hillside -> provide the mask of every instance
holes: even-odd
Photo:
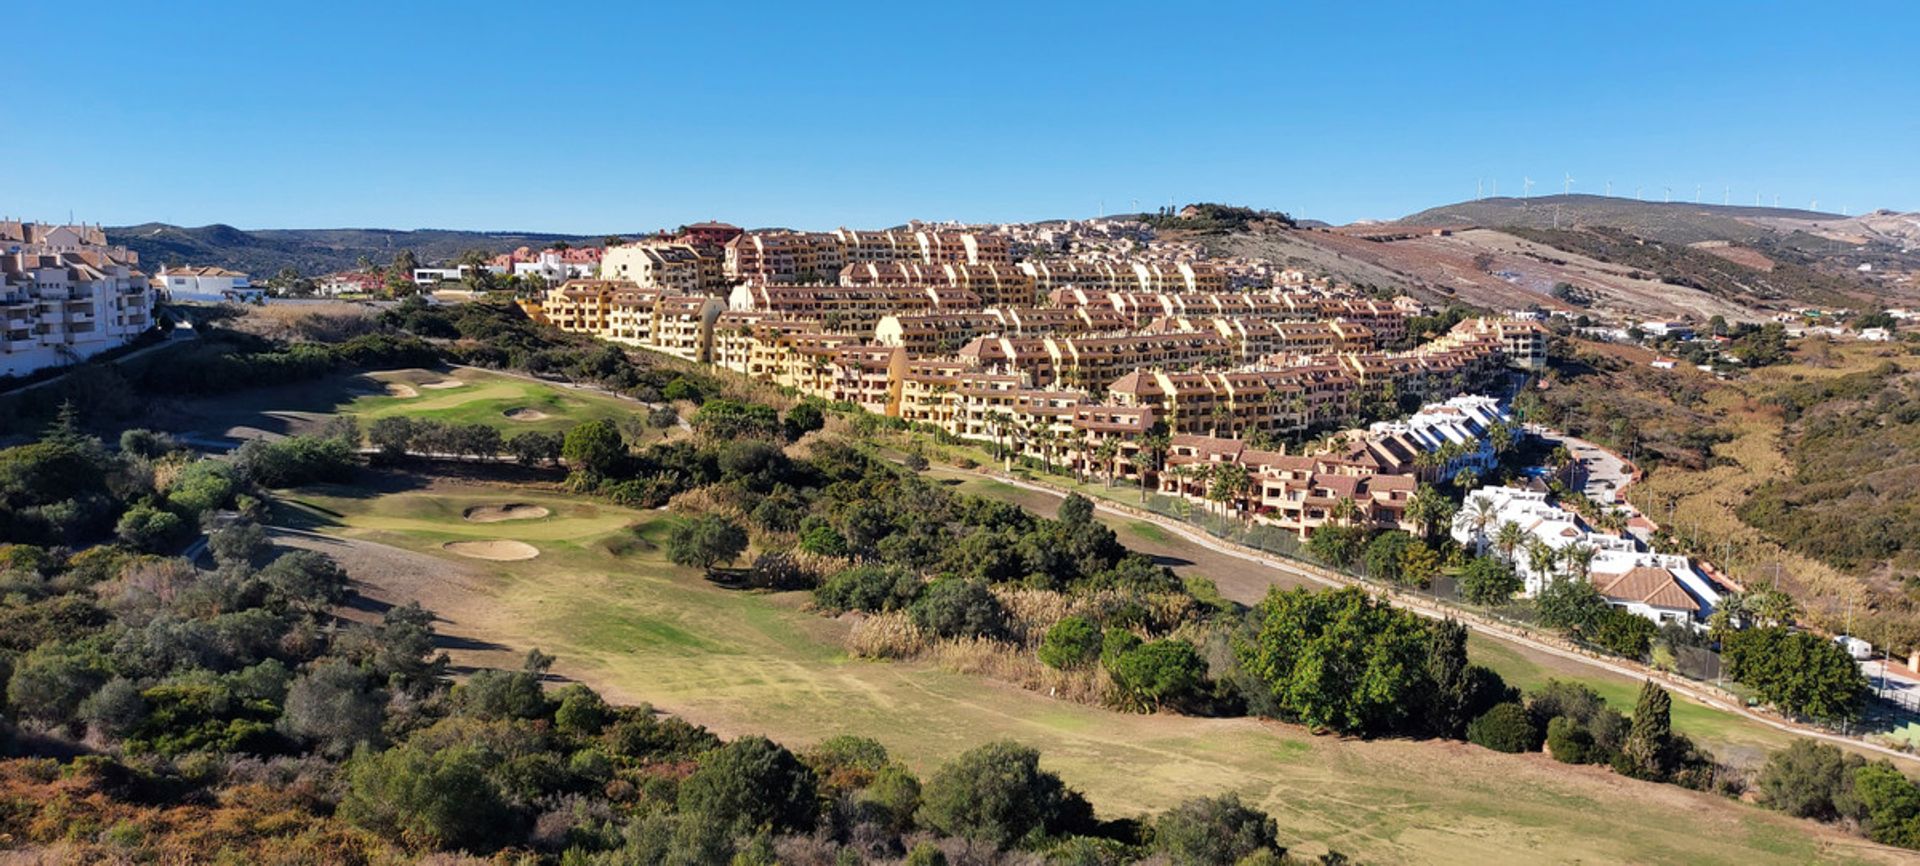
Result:
[[[173,263],[219,266],[239,270],[263,278],[289,266],[311,275],[354,268],[361,256],[377,263],[389,262],[399,251],[411,249],[423,263],[451,259],[472,248],[501,253],[522,246],[539,248],[562,240],[571,244],[600,243],[607,235],[570,235],[528,232],[480,232],[428,229],[406,231],[383,229],[282,229],[247,231],[221,224],[191,228],[149,222],[143,225],[106,228],[110,242],[127,246],[140,255],[142,263],[150,269]]]
[[[1602,226],[1623,229],[1640,236],[1684,244],[1715,240],[1738,241],[1759,237],[1771,231],[1762,220],[1825,222],[1845,220],[1841,215],[1802,210],[1697,204],[1689,202],[1652,202],[1628,198],[1578,194],[1538,196],[1527,198],[1502,197],[1471,200],[1428,209],[1402,218],[1398,223],[1422,226],[1449,226],[1472,225],[1498,227],[1513,226],[1542,229]]]

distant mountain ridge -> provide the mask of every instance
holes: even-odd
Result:
[[[166,264],[212,265],[244,271],[262,280],[285,267],[293,267],[310,276],[354,268],[362,257],[380,265],[390,262],[401,250],[412,250],[422,263],[453,259],[469,249],[481,249],[498,254],[523,246],[541,248],[560,241],[576,245],[602,243],[608,234],[582,235],[530,232],[485,232],[431,229],[405,230],[375,229],[278,229],[249,231],[222,224],[188,228],[161,223],[106,228],[109,242],[125,245],[140,255],[143,267],[150,271]],[[642,233],[626,233],[623,237],[637,237]]]
[[[1676,243],[1690,244],[1706,241],[1740,241],[1766,234],[1768,222],[1838,223],[1848,219],[1844,215],[1797,209],[1704,204],[1691,202],[1656,202],[1620,197],[1574,194],[1526,197],[1495,197],[1471,200],[1436,207],[1403,217],[1398,223],[1426,226],[1474,225],[1495,228],[1510,226],[1538,229],[1568,229],[1594,225],[1627,230],[1641,236]]]

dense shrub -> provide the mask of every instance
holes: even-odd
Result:
[[[1080,794],[1067,788],[1056,775],[1039,769],[1037,751],[1001,740],[981,746],[960,755],[936,772],[924,788],[920,819],[936,831],[1005,848],[1048,834],[1058,834],[1086,826],[1091,820],[1091,810]]]
[[[1277,823],[1266,814],[1243,805],[1237,795],[1230,793],[1222,796],[1189,799],[1162,814],[1153,824],[1153,846],[1178,866],[1205,866],[1237,862],[1258,852],[1285,853],[1276,846]]]
[[[1520,704],[1510,702],[1497,705],[1470,723],[1467,730],[1468,741],[1496,751],[1514,753],[1530,751],[1539,748],[1540,734],[1526,710]]]
[[[942,638],[983,636],[994,637],[1004,633],[1006,625],[1005,612],[984,581],[943,578],[929,584],[908,609],[915,624],[929,634]]]
[[[1079,667],[1089,664],[1099,656],[1103,637],[1100,629],[1084,617],[1069,615],[1050,627],[1037,650],[1037,656],[1043,663],[1055,668],[1065,669]]]

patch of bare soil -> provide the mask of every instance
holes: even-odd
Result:
[[[493,561],[521,561],[536,558],[539,554],[539,550],[530,544],[515,540],[494,539],[496,540],[457,541],[445,543],[442,548],[455,554],[472,558]]]
[[[466,509],[462,516],[470,522],[485,523],[543,518],[551,513],[548,508],[542,506],[514,503],[495,506],[477,506]]]
[[[412,386],[404,383],[387,383],[386,388],[388,395],[396,397],[406,398],[410,398],[419,396],[419,392]]]
[[[418,600],[426,609],[440,611],[477,596],[484,576],[470,567],[454,561],[365,540],[338,537],[281,527],[268,527],[269,535],[277,546],[317,551],[335,560],[351,578],[356,594],[375,603],[371,605],[352,604],[341,614],[349,619],[377,621],[384,607]]]
[[[548,419],[549,415],[541,411],[529,408],[521,407],[508,410],[502,414],[510,420],[525,422],[533,422]]]

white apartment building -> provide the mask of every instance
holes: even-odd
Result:
[[[1492,469],[1497,459],[1492,447],[1490,432],[1494,426],[1507,423],[1509,414],[1496,398],[1482,395],[1459,395],[1444,402],[1427,404],[1416,413],[1404,420],[1375,422],[1368,431],[1376,436],[1400,436],[1429,452],[1438,452],[1450,442],[1465,448],[1464,453],[1439,469],[1436,474],[1437,480],[1448,480],[1463,469],[1472,468],[1478,473]]]
[[[22,376],[44,368],[76,362],[122,345],[152,327],[153,296],[147,277],[137,269],[137,256],[124,248],[110,247],[97,226],[51,226],[0,221],[0,371],[0,375]]]
[[[1534,597],[1551,581],[1571,578],[1575,571],[1569,551],[1582,548],[1594,551],[1586,569],[1588,578],[1609,604],[1659,623],[1702,624],[1721,600],[1721,589],[1694,569],[1688,557],[1645,552],[1635,539],[1589,531],[1576,514],[1549,503],[1545,492],[1487,485],[1468,495],[1464,506],[1457,512],[1450,534],[1460,544],[1506,559],[1524,582],[1523,596]],[[1520,527],[1524,541],[1509,554],[1499,549],[1498,538],[1502,526],[1510,523]],[[1544,570],[1536,569],[1530,551],[1536,542],[1556,552],[1555,565]]]

